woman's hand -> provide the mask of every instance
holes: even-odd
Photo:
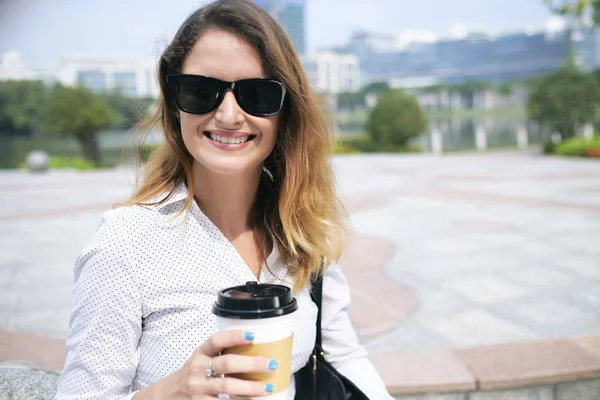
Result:
[[[220,394],[227,394],[233,396],[256,397],[269,395],[273,390],[273,385],[229,377],[226,375],[241,373],[264,373],[273,372],[277,367],[277,362],[264,357],[234,355],[236,354],[219,355],[224,349],[236,346],[250,344],[255,337],[252,333],[235,330],[216,333],[195,350],[184,366],[171,375],[143,389],[134,396],[132,400],[152,400],[156,399],[181,400],[215,399]],[[207,369],[215,371],[212,377],[207,376]]]

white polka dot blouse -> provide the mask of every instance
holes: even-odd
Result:
[[[70,318],[66,363],[59,380],[56,400],[130,400],[138,390],[171,374],[181,367],[197,347],[217,331],[216,319],[211,311],[217,292],[223,288],[243,284],[256,278],[234,247],[202,212],[194,201],[191,211],[173,219],[183,205],[188,194],[186,186],[181,184],[169,199],[161,205],[121,207],[105,213],[95,234],[76,260],[74,268],[73,310]],[[335,265],[328,268],[324,278],[322,326],[323,347],[329,361],[372,399],[392,399],[359,342],[349,317],[350,296],[347,283],[340,268]],[[315,342],[317,309],[306,287],[296,297],[299,305],[294,326],[292,372],[297,371],[306,364]],[[274,248],[260,274],[260,282],[291,285],[292,279],[278,260],[278,251]],[[295,388],[292,374],[290,400],[294,398]]]

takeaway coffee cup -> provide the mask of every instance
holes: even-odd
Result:
[[[217,301],[213,304],[212,311],[216,316],[219,331],[234,330],[240,330],[254,333],[255,338],[251,344],[226,349],[224,353],[232,353],[251,356],[263,356],[278,361],[278,367],[276,371],[269,373],[238,374],[234,377],[274,384],[274,392],[269,396],[251,398],[257,400],[287,400],[291,374],[293,323],[294,313],[298,308],[296,300],[292,295],[290,288],[282,285],[266,284],[259,284],[255,282],[247,282],[246,285],[232,287],[221,290],[218,294]]]

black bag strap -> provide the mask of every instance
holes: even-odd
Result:
[[[317,305],[318,310],[316,326],[316,345],[319,349],[323,348],[321,346],[322,341],[321,336],[321,326],[322,304],[323,278],[323,272],[314,274],[311,280],[312,285],[311,292],[311,298],[313,302]]]

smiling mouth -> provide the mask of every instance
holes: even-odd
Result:
[[[241,144],[254,139],[257,135],[253,135],[234,137],[229,137],[217,135],[208,131],[204,131],[203,134],[208,138],[214,141],[225,144]]]

